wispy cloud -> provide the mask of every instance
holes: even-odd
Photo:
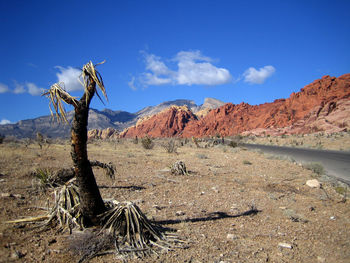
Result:
[[[24,85],[19,83],[16,81],[14,81],[14,85],[15,87],[13,91],[13,93],[18,94],[25,93],[26,91],[26,90]]]
[[[38,66],[36,64],[32,63],[28,62],[30,63],[27,63],[28,66],[34,68],[38,68]]]
[[[39,88],[36,84],[28,82],[27,81],[26,86],[28,90],[28,93],[33,96],[38,96],[42,94],[44,90],[43,88]]]
[[[0,125],[11,124],[11,121],[10,121],[6,119],[2,119],[0,122]]]
[[[0,83],[0,93],[4,93],[9,92],[9,89],[7,85],[2,83]]]
[[[177,66],[177,69],[173,70],[169,68],[161,57],[143,52],[145,60],[145,68],[146,72],[142,73],[137,80],[143,86],[172,84],[173,85],[211,85],[213,86],[227,83],[231,81],[232,77],[229,71],[224,68],[219,68],[213,65],[213,60],[210,58],[202,55],[200,51],[181,51],[176,54],[174,58],[168,61],[168,64],[175,62]],[[133,87],[135,87],[135,78],[133,81]]]
[[[65,87],[66,91],[70,92],[71,91],[75,91],[84,90],[84,88],[80,82],[79,81],[79,77],[81,74],[81,70],[71,67],[70,66],[66,68],[60,66],[56,66],[56,68],[61,72],[56,73],[57,79],[58,77],[58,82],[63,82]]]
[[[128,86],[133,90],[137,90],[136,86],[135,85],[135,77],[133,76],[131,80],[128,82]]]
[[[10,89],[7,85],[0,83],[0,93],[10,93],[19,94],[28,93],[33,96],[38,96],[42,94],[44,90],[44,89],[39,87],[35,84],[31,82],[27,82],[23,84],[18,82],[15,80],[13,81],[14,85],[14,89]]]
[[[248,83],[255,84],[263,84],[267,78],[269,78],[276,70],[273,66],[269,65],[263,67],[258,70],[253,67],[251,67],[248,69],[243,73],[244,81]]]

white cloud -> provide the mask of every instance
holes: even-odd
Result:
[[[128,82],[128,85],[131,89],[135,91],[136,90],[137,90],[136,86],[135,85],[135,78],[133,75],[132,79]]]
[[[45,89],[37,87],[34,83],[27,82],[26,85],[26,86],[28,89],[28,93],[33,96],[37,96],[42,94],[44,90]]]
[[[251,67],[248,69],[243,73],[244,79],[244,81],[253,84],[260,84],[264,83],[267,78],[269,77],[276,71],[274,67],[270,65],[263,67],[258,70],[253,67]]]
[[[33,96],[37,96],[42,94],[44,90],[43,88],[39,88],[36,84],[30,82],[26,82],[25,84],[18,83],[15,79],[14,82],[14,89],[9,89],[7,85],[0,83],[0,93],[10,92],[15,94],[19,94],[28,93]]]
[[[168,84],[172,82],[172,79],[170,78],[164,78],[160,77],[156,74],[150,73],[144,73],[141,78],[142,83],[146,85],[146,86],[151,85],[161,85]]]
[[[9,90],[8,86],[2,83],[0,83],[0,93],[5,93],[9,91]]]
[[[2,119],[0,122],[0,125],[11,124],[11,121],[10,121],[6,119]]]
[[[14,88],[13,93],[18,94],[25,93],[26,91],[26,90],[23,84],[21,84],[16,81],[14,81],[15,89]]]
[[[160,57],[156,56],[153,54],[148,54],[150,55],[145,54],[146,65],[146,69],[152,71],[154,74],[159,75],[167,75],[171,73],[171,72],[165,64],[160,59]]]
[[[66,91],[70,92],[71,91],[75,91],[84,90],[84,88],[80,82],[78,80],[81,73],[81,70],[72,67],[68,67],[66,68],[59,66],[57,66],[55,67],[61,71],[58,73],[56,73],[57,79],[58,77],[58,82],[63,82],[65,87]]]
[[[191,52],[182,52],[177,53],[176,60],[178,61],[177,84],[190,85],[196,84],[199,85],[218,85],[228,83],[232,78],[228,70],[223,68],[218,68],[210,63],[211,59],[207,57],[202,56],[199,51]]]
[[[142,84],[146,86],[153,85],[162,85],[166,84],[181,85],[218,85],[230,82],[232,78],[230,73],[227,69],[215,67],[212,63],[212,59],[208,57],[203,56],[200,51],[179,51],[172,61],[177,62],[177,70],[171,70],[161,59],[161,58],[153,54],[144,53],[147,72],[141,74],[139,81]]]

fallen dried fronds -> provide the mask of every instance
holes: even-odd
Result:
[[[171,173],[177,175],[189,175],[189,174],[186,167],[185,163],[182,161],[176,161],[171,167]]]
[[[102,231],[107,229],[109,233],[112,233],[115,239],[115,244],[116,254],[120,257],[124,259],[132,255],[138,257],[140,257],[153,254],[160,250],[170,251],[177,243],[185,243],[177,238],[176,237],[165,232],[164,228],[149,221],[136,204],[130,202],[120,203],[114,200],[105,203],[109,206],[109,210],[101,216],[101,220],[105,222]]]
[[[64,231],[68,228],[70,232],[74,229],[84,229],[83,217],[80,212],[80,197],[77,185],[74,183],[76,179],[72,179],[58,189],[54,191],[54,205],[52,209],[48,209],[48,214],[40,216],[8,221],[5,223],[13,223],[34,222],[46,220],[38,226],[46,228],[53,225],[58,225],[60,231]]]

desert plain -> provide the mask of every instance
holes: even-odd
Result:
[[[128,138],[109,141],[93,140],[88,145],[89,159],[114,164],[117,170],[114,181],[106,176],[101,169],[93,169],[103,199],[113,198],[119,201],[131,201],[138,205],[149,219],[167,228],[175,229],[177,237],[185,242],[183,247],[149,257],[129,259],[129,262],[263,262],[350,262],[350,210],[347,185],[323,174],[318,164],[301,165],[288,158],[226,145],[208,145],[204,142],[199,142],[198,147],[190,140],[176,139],[176,150],[169,154],[164,147],[169,144],[170,139],[155,139],[153,149],[144,149],[140,143]],[[41,146],[34,142],[11,141],[0,144],[0,262],[77,262],[98,243],[88,231],[59,232],[57,228],[43,231],[32,223],[9,224],[5,221],[45,214],[44,208],[52,203],[54,189],[40,187],[38,180],[32,173],[38,169],[58,169],[72,167],[69,141],[58,140]],[[324,148],[345,149],[344,140],[349,143],[348,132],[338,136],[308,137],[306,144],[317,145],[320,140]],[[176,175],[171,173],[170,166],[180,160],[186,163],[188,175]],[[123,262],[113,254],[93,258],[88,262]],[[286,138],[265,137],[254,141],[281,142]],[[306,181],[316,179],[321,186],[309,187]]]

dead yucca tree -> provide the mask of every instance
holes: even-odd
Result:
[[[90,61],[82,68],[82,83],[84,87],[84,95],[78,100],[65,91],[62,85],[53,85],[49,90],[44,93],[49,99],[55,111],[56,117],[60,120],[68,122],[62,102],[72,105],[74,108],[74,116],[71,131],[71,154],[74,166],[75,182],[78,188],[78,194],[79,200],[68,208],[62,208],[61,202],[56,202],[57,206],[53,209],[50,217],[46,224],[51,223],[55,218],[64,228],[80,228],[91,225],[104,225],[113,232],[116,245],[116,253],[120,255],[130,254],[143,255],[147,254],[151,251],[155,251],[152,247],[157,247],[168,250],[171,245],[166,240],[172,240],[170,235],[165,235],[161,228],[152,223],[145,217],[137,206],[131,203],[121,204],[115,201],[105,203],[102,199],[92,170],[92,165],[101,166],[98,162],[93,163],[88,160],[87,151],[87,130],[89,106],[92,99],[95,93],[99,96],[96,89],[96,83],[106,99],[108,101],[106,91],[101,76],[96,70],[95,66]],[[66,194],[62,194],[58,198],[60,201],[62,196],[65,201],[68,198]],[[113,175],[111,167],[107,166],[102,166],[106,169]],[[66,193],[68,188],[61,188]],[[69,198],[73,195],[69,191]]]
[[[85,219],[85,223],[93,225],[99,224],[98,215],[106,211],[106,208],[103,201],[96,183],[91,164],[87,155],[87,134],[88,116],[90,103],[95,93],[97,94],[96,83],[107,101],[107,96],[103,81],[101,76],[96,69],[96,66],[105,62],[94,65],[91,61],[83,66],[81,76],[82,80],[81,82],[84,87],[84,93],[80,99],[71,96],[64,88],[62,84],[53,84],[43,95],[49,98],[50,102],[55,112],[50,108],[51,114],[56,116],[57,120],[62,120],[68,123],[63,103],[74,106],[74,116],[71,129],[71,154],[73,162],[75,176],[81,198],[80,208],[82,215]]]

